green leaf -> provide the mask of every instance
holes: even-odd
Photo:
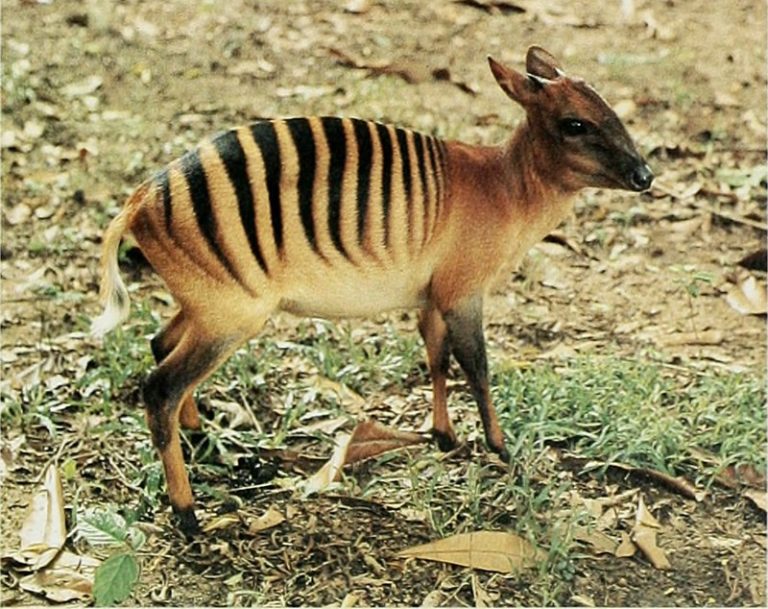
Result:
[[[78,539],[84,539],[90,544],[95,546],[120,544],[126,540],[127,528],[124,518],[112,508],[92,508],[87,510],[79,517],[76,531]]]
[[[139,567],[135,556],[130,553],[123,553],[112,556],[101,564],[96,570],[93,589],[94,601],[97,606],[108,606],[121,602],[130,596],[138,579]]]

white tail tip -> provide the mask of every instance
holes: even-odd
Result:
[[[95,338],[102,338],[128,317],[129,309],[127,294],[118,292],[109,300],[102,314],[92,320],[90,331],[91,336]]]

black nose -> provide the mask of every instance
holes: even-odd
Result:
[[[642,163],[633,170],[629,178],[631,188],[638,192],[646,190],[650,187],[654,179],[654,175],[646,163]]]

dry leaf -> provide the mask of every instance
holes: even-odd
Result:
[[[252,535],[276,526],[280,524],[286,520],[285,516],[272,505],[264,514],[252,520],[248,524],[248,530]]]
[[[512,573],[531,566],[543,557],[541,552],[537,550],[527,541],[514,533],[493,531],[479,531],[471,533],[460,534],[410,548],[399,552],[398,556],[409,558],[418,558],[490,571],[505,573]]]
[[[213,531],[227,528],[240,522],[240,518],[234,513],[227,513],[215,518],[203,527],[203,531],[207,533]]]
[[[768,298],[765,285],[759,284],[753,275],[745,274],[740,277],[738,283],[727,292],[726,296],[726,300],[730,306],[738,312],[744,315],[762,315],[768,313]]]
[[[601,531],[597,530],[590,530],[584,527],[576,527],[574,530],[574,539],[589,544],[597,555],[602,553],[614,555],[618,546],[617,542]]]
[[[635,524],[632,530],[631,539],[657,569],[669,569],[671,566],[663,550],[659,548],[656,542],[657,534],[661,527],[658,522],[644,504],[642,497],[639,500]]]
[[[63,546],[66,538],[66,534],[63,495],[59,473],[55,466],[51,463],[46,470],[42,488],[33,497],[26,517],[19,534],[20,540],[20,549],[7,555],[17,562],[25,565],[32,570],[39,570],[52,562]]]
[[[745,492],[744,496],[748,498],[760,509],[765,512],[768,512],[768,499],[766,491],[761,491],[750,489]]]
[[[44,569],[28,575],[19,580],[19,585],[21,589],[37,594],[43,595],[48,599],[55,602],[65,602],[88,599],[91,595],[96,568],[101,564],[100,560],[87,556],[80,556],[64,550]]]
[[[637,546],[633,543],[630,537],[626,532],[622,531],[621,534],[621,541],[615,551],[615,556],[620,558],[627,557],[633,557],[637,550]]]
[[[346,465],[376,456],[385,452],[428,441],[426,436],[418,433],[401,431],[387,427],[369,419],[358,424],[352,434],[340,434],[336,439],[336,448],[330,460],[305,483],[304,488],[305,495],[309,495],[325,489],[338,479],[342,468]]]
[[[318,375],[308,382],[309,386],[325,397],[331,396],[336,398],[340,404],[347,411],[353,413],[358,413],[362,412],[366,405],[365,399],[360,395],[345,385],[322,376]]]

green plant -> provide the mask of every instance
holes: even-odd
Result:
[[[109,548],[110,554],[96,570],[93,589],[94,601],[97,606],[110,606],[126,600],[131,594],[139,578],[140,570],[137,554],[147,540],[141,530],[121,516],[114,507],[88,508],[77,517],[76,538],[84,540],[94,547]]]

